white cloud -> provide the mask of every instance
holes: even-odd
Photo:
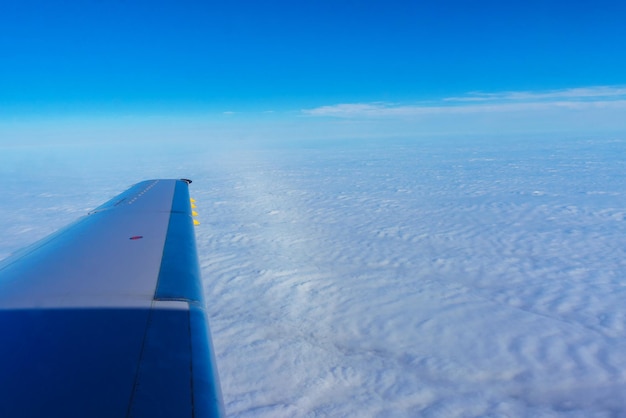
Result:
[[[590,87],[574,88],[539,92],[527,91],[512,91],[495,93],[475,92],[471,92],[464,96],[445,98],[444,101],[457,102],[480,101],[515,101],[565,99],[576,100],[581,100],[617,98],[626,98],[626,87],[620,86],[594,86]]]
[[[199,250],[227,412],[233,416],[558,416],[601,416],[626,412],[622,394],[626,381],[622,371],[626,365],[624,288],[622,282],[626,244],[619,154],[625,143],[574,141],[535,144],[515,143],[503,146],[499,140],[489,144],[421,142],[401,146],[387,143],[375,147],[298,151],[238,152],[207,164],[222,176],[197,179],[198,194],[208,197],[203,217],[215,220],[198,228]]]
[[[416,117],[428,115],[446,115],[519,112],[533,113],[551,111],[578,111],[604,109],[626,111],[626,87],[597,86],[540,92],[527,91],[487,93],[473,92],[461,97],[449,97],[436,102],[405,104],[379,102],[363,103],[343,103],[302,110],[303,114],[311,116],[322,116],[344,118],[359,118]]]

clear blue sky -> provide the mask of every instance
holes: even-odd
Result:
[[[22,0],[3,4],[0,15],[0,116],[59,114],[174,112],[180,114],[235,112],[296,111],[346,103],[425,103],[475,92],[546,92],[598,86],[622,86],[626,84],[626,1],[388,1],[153,1],[91,0],[57,2]],[[624,98],[623,92],[612,97]]]
[[[529,90],[623,84],[626,72],[626,3],[621,1],[309,1],[216,2],[208,1],[74,1],[54,2],[25,0],[4,3],[0,15],[0,98],[3,108],[71,106],[85,107],[146,106],[187,106],[263,108],[314,106],[337,102],[421,100],[476,91]]]

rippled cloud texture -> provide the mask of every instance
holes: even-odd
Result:
[[[624,184],[626,141],[620,138],[540,138],[370,142],[349,145],[329,144],[305,147],[272,146],[263,148],[180,146],[167,151],[104,149],[78,152],[83,158],[68,157],[68,150],[14,151],[2,156],[1,257],[80,216],[133,183],[148,177],[192,177],[191,191],[199,206],[198,248],[226,408],[231,417],[334,416],[443,416],[598,417],[626,415],[626,304],[626,198]]]

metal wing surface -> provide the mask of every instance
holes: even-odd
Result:
[[[41,241],[0,265],[0,417],[215,417],[223,415],[222,399],[202,293],[189,193],[187,180],[151,180],[139,183],[66,228]]]

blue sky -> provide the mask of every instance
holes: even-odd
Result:
[[[620,1],[569,2],[563,1],[321,1],[305,2],[119,1],[70,1],[59,3],[27,0],[3,5],[0,15],[0,120],[70,118],[163,115],[170,117],[212,118],[227,127],[234,114],[258,115],[258,119],[285,120],[295,115],[307,118],[347,116],[323,110],[347,104],[383,108],[435,108],[492,103],[547,102],[609,102],[609,125],[624,113],[626,63],[626,4]],[[373,113],[352,113],[350,118],[371,117]],[[556,118],[562,120],[574,117],[566,112]],[[391,116],[385,110],[376,116]],[[412,114],[403,112],[404,120]]]

